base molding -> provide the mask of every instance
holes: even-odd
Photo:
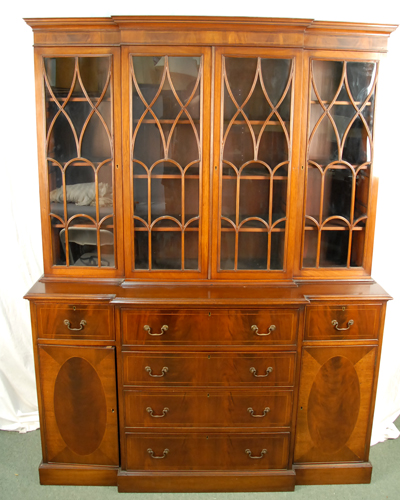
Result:
[[[363,463],[329,464],[294,464],[292,470],[242,471],[153,472],[147,471],[121,471],[118,466],[102,466],[57,464],[41,463],[39,467],[40,484],[45,485],[102,486],[118,486],[118,492],[252,492],[267,492],[294,491],[296,485],[360,484],[367,484],[371,482],[372,466],[368,461]]]
[[[293,468],[296,474],[296,485],[317,485],[340,484],[367,484],[371,482],[372,466],[370,462],[361,462],[363,463],[331,464],[294,464]]]
[[[124,492],[245,492],[261,492],[294,491],[295,483],[295,472],[291,470],[277,471],[231,472],[174,472],[133,472],[119,471],[118,476],[118,492]]]
[[[81,466],[75,465],[40,463],[39,470],[40,484],[45,485],[61,485],[84,486],[117,486],[117,474],[120,467],[96,466],[87,465]]]

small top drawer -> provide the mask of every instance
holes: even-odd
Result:
[[[307,306],[306,311],[306,317],[305,340],[317,340],[332,339],[336,340],[357,339],[363,339],[370,340],[378,338],[381,306],[364,304],[360,305],[353,304],[349,305],[313,306]]]
[[[299,313],[298,309],[288,309],[238,310],[223,309],[219,310],[145,310],[123,309],[122,314],[122,336],[124,345],[219,345],[256,345],[261,346],[282,344],[295,344],[297,339],[298,321]]]
[[[79,304],[73,305],[56,303],[51,303],[37,304],[38,339],[89,340],[115,340],[113,324],[113,308],[108,305],[96,304]]]

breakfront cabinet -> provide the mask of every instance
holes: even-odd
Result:
[[[41,484],[118,485],[119,491],[289,491],[297,484],[362,483],[371,481],[369,448],[386,304],[390,297],[371,277],[377,184],[373,176],[374,124],[380,60],[394,26],[321,22],[305,19],[119,17],[68,19],[27,19],[34,32],[38,148],[44,264],[44,275],[27,294],[31,308],[43,456],[39,469]]]

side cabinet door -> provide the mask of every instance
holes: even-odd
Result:
[[[377,350],[377,346],[358,346],[356,347],[308,347],[303,349],[295,453],[294,461],[298,463],[355,462],[368,460],[370,408]]]
[[[85,347],[39,346],[40,378],[42,390],[42,401],[44,412],[44,429],[46,448],[43,459],[48,462],[105,465],[119,465],[115,362],[115,349],[106,347]]]

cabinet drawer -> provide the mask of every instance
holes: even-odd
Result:
[[[292,390],[265,390],[261,391],[247,390],[184,390],[176,389],[172,392],[158,389],[144,391],[138,390],[124,390],[125,414],[125,427],[132,427],[264,427],[290,427],[292,406]]]
[[[107,305],[91,304],[82,305],[78,304],[74,305],[53,303],[37,304],[38,339],[56,339],[87,340],[115,340],[115,335],[113,325],[113,308]]]
[[[250,353],[192,353],[159,353],[123,352],[123,366],[124,384],[129,385],[162,386],[260,386],[293,386],[296,353],[270,353],[266,354]]]
[[[126,434],[127,452],[127,470],[212,470],[243,470],[266,469],[286,469],[288,464],[289,433],[275,434],[247,434],[199,433],[139,434]]]
[[[245,310],[187,310],[143,311],[124,309],[122,315],[123,345],[173,345],[196,344],[200,345],[225,344],[256,345],[295,344],[297,335],[299,310],[295,309]]]
[[[377,339],[379,331],[379,324],[381,305],[333,305],[331,306],[308,306],[306,309],[306,320],[305,339],[309,340],[338,339],[336,340],[355,339]]]

